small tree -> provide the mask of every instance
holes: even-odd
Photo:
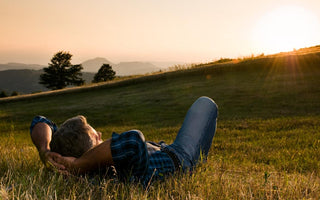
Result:
[[[20,94],[16,91],[13,91],[11,94],[11,96],[18,96]]]
[[[7,93],[5,91],[1,91],[0,94],[0,98],[7,97],[8,97]]]
[[[116,72],[113,70],[111,65],[107,64],[103,64],[97,73],[96,73],[92,82],[95,83],[102,82],[110,80],[113,80],[115,77]]]
[[[72,65],[71,63],[71,59],[72,55],[68,52],[66,52],[60,51],[53,56],[51,60],[51,63],[49,63],[49,66],[43,69],[45,73],[40,75],[40,81],[39,83],[44,85],[46,87],[53,90],[65,88],[68,85],[83,85],[84,81],[81,77],[82,75],[81,70],[84,68],[80,65]]]

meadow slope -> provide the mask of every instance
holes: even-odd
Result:
[[[320,52],[309,52],[301,55],[283,55],[243,60],[243,61],[218,64],[209,63],[195,68],[135,78],[117,82],[28,96],[0,100],[0,150],[1,154],[0,173],[0,198],[41,199],[137,199],[145,198],[152,199],[296,199],[308,198],[319,199],[320,180]],[[148,140],[172,142],[188,108],[199,96],[208,96],[214,99],[219,107],[218,128],[207,163],[201,165],[192,176],[178,174],[164,182],[157,182],[145,191],[140,185],[118,183],[108,179],[96,184],[86,178],[66,177],[44,169],[39,160],[29,137],[28,128],[32,117],[40,114],[46,116],[60,124],[66,119],[75,115],[81,114],[87,117],[90,124],[103,133],[103,138],[109,138],[113,131],[120,132],[130,129],[140,129]]]

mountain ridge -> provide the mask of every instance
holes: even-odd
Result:
[[[8,70],[21,69],[22,69],[39,70],[45,68],[43,67],[47,67],[46,66],[38,64],[27,64],[15,62],[10,62],[6,64],[0,64],[0,71]]]
[[[80,64],[84,67],[83,71],[88,72],[97,72],[103,64],[107,64],[111,65],[114,71],[116,71],[116,75],[120,76],[124,76],[142,74],[158,71],[162,68],[158,67],[150,62],[133,61],[129,62],[124,62],[114,63],[105,58],[101,57],[95,57],[97,58],[90,59],[83,62]]]
[[[124,76],[142,74],[149,73],[161,70],[164,67],[160,67],[156,65],[151,62],[144,62],[138,61],[124,62],[114,63],[105,58],[101,57],[96,57],[96,58],[85,60],[84,62],[80,63],[84,69],[81,71],[86,72],[97,73],[100,68],[103,64],[108,64],[112,66],[113,70],[115,70],[117,76]],[[38,70],[42,69],[48,66],[36,64],[27,64],[14,62],[10,62],[5,64],[0,64],[0,71],[8,70],[25,69],[34,70]],[[170,63],[169,61],[167,64]]]

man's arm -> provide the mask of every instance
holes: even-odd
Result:
[[[61,169],[64,169],[64,166],[54,161],[59,157],[61,157],[61,155],[57,153],[53,152],[50,151],[50,146],[49,146],[51,139],[52,135],[52,131],[49,125],[45,123],[41,122],[38,122],[33,128],[31,134],[31,138],[34,144],[38,150],[40,158],[45,165],[49,164],[48,161],[55,166]]]
[[[82,173],[90,171],[96,169],[100,167],[104,167],[108,166],[113,165],[113,163],[111,151],[111,139],[109,139],[96,146],[83,154],[80,158],[68,157],[62,157],[57,158],[57,162],[62,165],[69,171],[75,173]]]
[[[49,145],[51,140],[52,135],[52,131],[50,127],[46,123],[40,122],[39,121],[34,127],[31,134],[31,138],[34,144],[40,153],[44,153],[51,150]]]

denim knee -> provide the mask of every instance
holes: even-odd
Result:
[[[203,97],[199,97],[196,102],[198,102],[202,104],[207,103],[209,108],[210,105],[210,107],[215,114],[217,115],[218,113],[218,106],[213,99],[210,98],[206,96],[201,96]]]

